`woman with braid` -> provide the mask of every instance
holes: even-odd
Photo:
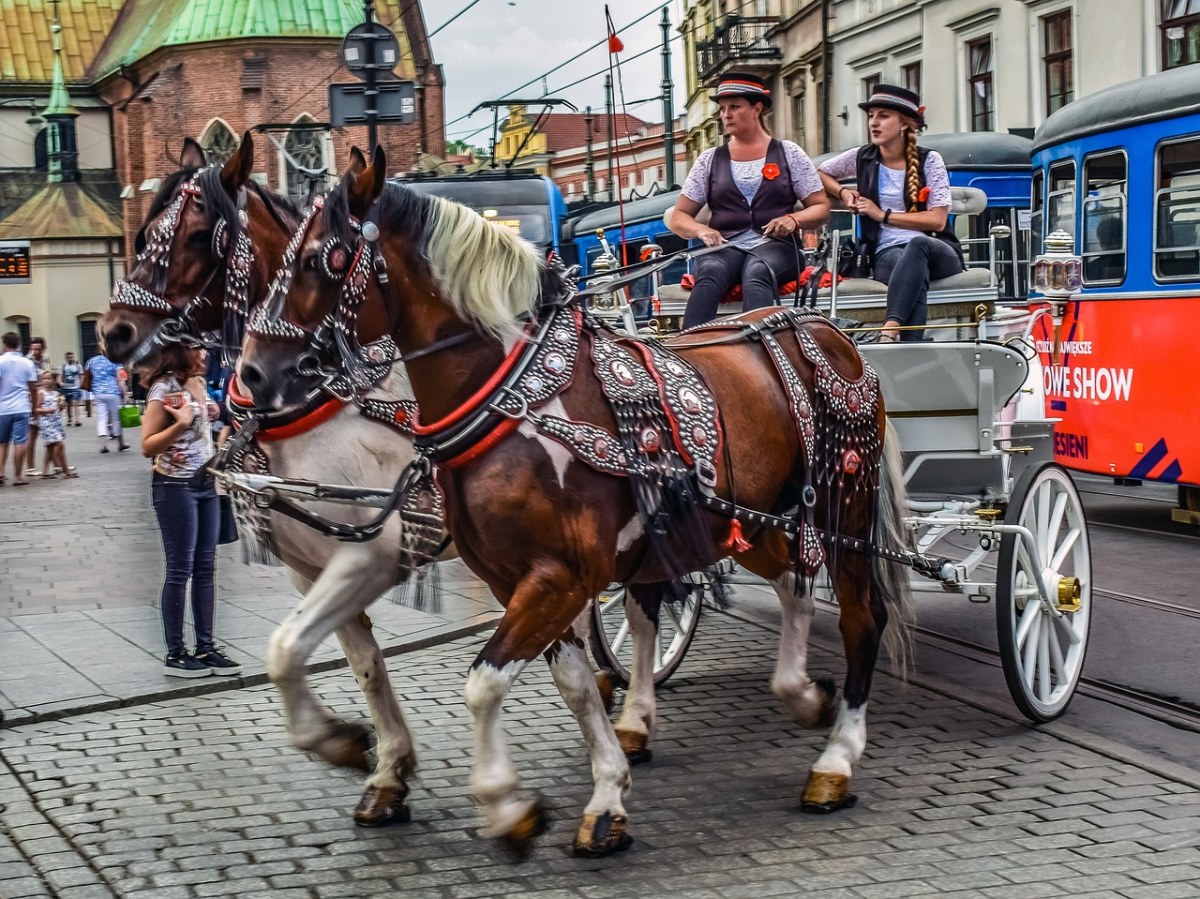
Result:
[[[870,143],[837,155],[818,168],[827,193],[860,215],[860,231],[872,254],[875,279],[888,284],[886,322],[879,338],[886,342],[922,340],[927,316],[926,297],[930,280],[949,277],[963,270],[961,246],[947,223],[952,198],[945,163],[937,152],[917,146],[917,133],[925,128],[924,109],[917,94],[902,87],[880,84],[860,107],[866,110]],[[840,180],[855,178],[856,188],[841,186]]]

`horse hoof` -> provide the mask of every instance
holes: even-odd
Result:
[[[618,730],[616,732],[619,744],[628,762],[632,766],[651,761],[653,756],[652,751],[647,747],[648,735],[630,731]]]
[[[530,806],[522,817],[505,833],[499,835],[496,839],[509,857],[518,862],[526,860],[532,852],[536,838],[547,830],[547,821],[544,809],[540,802],[535,802]]]
[[[326,761],[336,766],[369,773],[373,770],[369,758],[371,747],[371,731],[362,725],[351,722],[339,721],[331,724],[327,736],[321,741],[323,748],[318,752]]]
[[[830,678],[820,678],[814,682],[823,694],[823,698],[816,726],[823,729],[832,727],[836,720],[838,712],[838,696],[836,682]]]
[[[829,814],[844,808],[853,807],[857,802],[857,796],[849,792],[850,777],[845,775],[813,771],[810,776],[800,803],[801,811],[813,814]]]
[[[408,793],[407,789],[391,789],[367,788],[356,807],[353,815],[355,824],[360,827],[373,828],[409,822],[411,818],[411,811],[404,801]]]
[[[618,685],[613,672],[604,668],[595,673],[595,681],[607,714],[611,714],[613,710],[615,697],[615,691]]]
[[[617,852],[626,850],[633,842],[633,837],[626,832],[627,818],[604,813],[600,815],[585,814],[574,841],[573,851],[576,856],[590,858],[598,858]]]

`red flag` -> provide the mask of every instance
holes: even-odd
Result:
[[[608,39],[608,51],[611,53],[618,53],[624,50],[624,44],[616,34],[615,32],[610,32]]]

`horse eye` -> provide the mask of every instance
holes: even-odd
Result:
[[[192,233],[188,238],[188,245],[201,245],[206,246],[212,243],[212,230],[201,230]]]
[[[316,253],[310,253],[303,258],[301,266],[303,270],[310,271],[318,271],[318,257]]]

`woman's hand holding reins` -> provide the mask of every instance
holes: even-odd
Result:
[[[865,216],[877,222],[882,222],[884,215],[884,211],[874,202],[868,198],[860,194],[856,194],[855,202],[852,208],[857,214]]]
[[[717,246],[725,242],[724,236],[717,230],[703,226],[701,226],[694,236],[709,247]]]
[[[790,236],[799,232],[800,227],[793,215],[787,214],[773,219],[766,224],[763,229],[763,233],[767,236],[775,238],[781,238]]]

